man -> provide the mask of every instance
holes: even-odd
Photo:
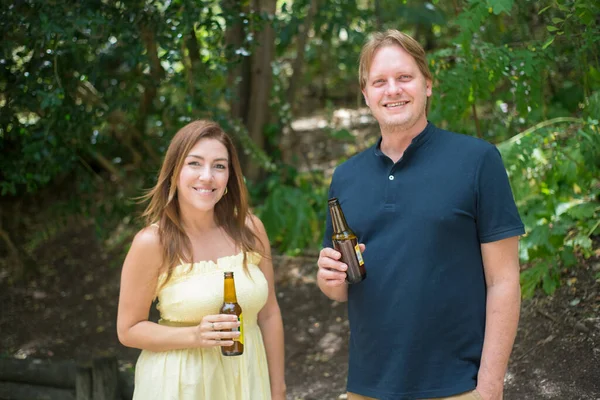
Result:
[[[483,140],[442,130],[427,121],[426,112],[432,89],[432,78],[423,49],[413,38],[398,31],[390,30],[372,36],[363,48],[360,59],[359,78],[364,99],[380,126],[381,137],[377,144],[338,166],[332,178],[329,196],[338,198],[349,225],[359,238],[367,272],[367,279],[350,287],[344,282],[346,265],[339,261],[340,253],[331,248],[332,225],[328,217],[323,249],[318,260],[317,285],[332,300],[347,301],[350,325],[348,391],[348,400],[458,399],[501,400],[503,392],[503,382],[518,323],[520,302],[518,236],[524,233],[501,158],[496,148]]]

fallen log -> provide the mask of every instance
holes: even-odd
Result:
[[[96,358],[86,364],[78,364],[73,361],[64,361],[29,359],[22,360],[9,358],[0,358],[0,400],[41,399],[66,399],[87,400],[112,399],[130,400],[133,395],[133,375],[126,371],[118,371],[116,358]],[[16,390],[17,395],[13,395],[11,390]]]
[[[76,400],[74,389],[68,389],[29,384],[10,382],[0,382],[0,399],[17,400]]]
[[[20,382],[53,387],[70,389],[74,388],[76,369],[76,364],[72,361],[53,361],[33,359],[27,359],[23,360],[8,358],[0,358],[0,381],[11,382]]]

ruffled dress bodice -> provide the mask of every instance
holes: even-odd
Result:
[[[192,264],[182,264],[174,268],[168,281],[165,285],[166,274],[160,275],[157,287],[158,309],[160,313],[159,324],[177,327],[199,325],[204,316],[218,314],[223,301],[223,288],[224,272],[233,270],[238,303],[242,306],[244,329],[244,353],[240,356],[226,357],[221,355],[221,347],[197,348],[159,352],[142,351],[136,366],[134,400],[168,399],[187,400],[242,400],[271,399],[268,370],[262,335],[257,323],[257,315],[266,302],[268,294],[268,283],[259,267],[260,255],[250,252],[247,257],[248,275],[243,267],[243,252],[235,255],[222,257],[215,261],[202,261]]]

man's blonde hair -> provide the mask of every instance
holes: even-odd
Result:
[[[401,47],[409,54],[413,57],[420,71],[426,79],[432,81],[433,77],[429,69],[425,51],[421,45],[414,39],[410,36],[397,30],[390,29],[384,32],[379,32],[373,33],[364,45],[361,51],[359,62],[359,81],[361,90],[364,90],[367,84],[368,76],[371,65],[376,52],[382,47],[397,45]],[[430,98],[428,96],[427,103],[427,109],[429,109],[429,102]]]

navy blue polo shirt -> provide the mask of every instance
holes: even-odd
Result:
[[[381,141],[335,168],[329,195],[338,198],[348,223],[366,249],[364,256],[368,279],[358,284],[349,286],[348,309],[350,326],[348,391],[384,400],[418,399],[451,396],[475,388],[483,344],[486,313],[486,289],[480,245],[523,234],[524,228],[517,211],[505,169],[497,148],[483,140],[442,130],[429,123],[424,131],[414,138],[401,159],[395,165],[379,148]],[[331,247],[332,225],[328,215],[323,246]]]

